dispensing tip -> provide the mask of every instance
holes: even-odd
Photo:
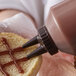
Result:
[[[30,59],[30,58],[41,55],[42,54],[47,52],[47,50],[42,46],[41,46],[35,50],[31,53],[26,56],[26,58]]]
[[[58,49],[54,42],[47,29],[44,25],[43,27],[38,30],[39,34],[26,43],[22,46],[22,48],[26,48],[30,46],[34,45],[38,43],[40,43],[41,46],[28,55],[27,56],[26,58],[30,59],[30,58],[41,55],[42,54],[47,52],[47,51],[52,55],[56,54],[58,51]]]
[[[30,40],[22,46],[22,48],[26,48],[33,45],[37,44],[38,42],[37,36],[36,36]]]

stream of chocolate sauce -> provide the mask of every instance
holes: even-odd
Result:
[[[11,48],[6,38],[2,38],[2,40],[1,40],[4,45],[6,46],[7,50],[6,50],[2,52],[0,52],[0,56],[3,55],[7,54],[10,55],[11,59],[13,60],[7,63],[3,64],[0,63],[0,70],[4,75],[5,76],[9,76],[9,75],[4,69],[5,66],[8,66],[12,64],[15,64],[16,68],[18,69],[19,73],[24,73],[24,71],[19,64],[19,62],[25,61],[29,60],[25,57],[20,59],[16,59],[13,54],[16,52],[19,52],[23,50],[23,49],[24,48],[20,47],[13,49],[11,49]]]

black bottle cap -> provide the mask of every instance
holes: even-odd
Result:
[[[46,27],[44,26],[38,30],[39,34],[41,38],[41,41],[43,42],[41,42],[46,48],[48,52],[52,55],[56,54],[58,51],[58,49],[55,44],[53,40],[49,34]]]
[[[41,46],[28,55],[27,54],[27,58],[31,59],[29,58],[31,58],[42,54],[48,52],[52,55],[56,54],[58,51],[58,49],[55,44],[53,40],[49,34],[45,26],[44,26],[38,30],[39,34],[30,40],[21,47],[26,48],[33,45],[40,43],[41,45]]]

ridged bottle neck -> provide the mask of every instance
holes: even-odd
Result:
[[[52,55],[56,54],[58,51],[58,49],[53,40],[48,32],[47,28],[44,26],[38,30],[40,39],[39,40],[41,41],[38,41],[42,44],[40,45],[44,45],[48,52]]]

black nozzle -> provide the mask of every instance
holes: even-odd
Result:
[[[47,52],[47,51],[52,55],[56,54],[57,52],[58,54],[58,49],[53,40],[46,27],[44,26],[38,30],[38,35],[33,38],[22,46],[24,48],[28,48],[26,47],[32,46],[36,44],[40,43],[41,46],[28,55],[27,54],[27,58],[31,58],[42,54]]]
[[[27,48],[28,47],[36,44],[39,43],[36,35],[35,37],[30,40],[21,47],[23,48]]]
[[[27,56],[26,58],[30,59],[30,58],[41,55],[42,54],[47,52],[48,51],[44,48],[46,47],[41,46],[28,55]]]

